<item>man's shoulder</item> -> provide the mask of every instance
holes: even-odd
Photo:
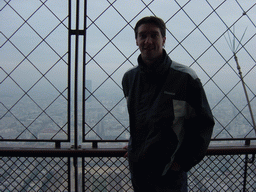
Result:
[[[127,70],[124,75],[131,75],[135,74],[138,70],[138,65],[135,66]]]
[[[138,67],[140,66],[136,65],[132,67],[127,70],[126,73],[131,71],[132,72],[138,70]]]
[[[172,61],[171,68],[182,73],[184,73],[190,75],[193,79],[197,79],[198,77],[195,71],[191,68],[187,66],[174,61]]]
[[[138,70],[138,66],[135,66],[131,68],[126,71],[123,76],[122,80],[123,84],[130,83],[128,84],[132,83],[133,79],[134,80]]]

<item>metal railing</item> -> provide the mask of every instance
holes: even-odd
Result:
[[[1,150],[0,187],[1,191],[109,191],[132,191],[126,159],[122,158],[124,152],[121,148],[129,137],[129,127],[127,110],[121,87],[121,79],[124,72],[135,65],[139,52],[135,44],[133,28],[137,20],[146,15],[157,15],[166,22],[167,30],[166,50],[172,59],[190,66],[197,72],[205,88],[216,122],[212,139],[212,147],[203,161],[189,173],[189,187],[191,191],[203,190],[208,191],[255,191],[254,155],[255,132],[243,91],[240,77],[236,69],[233,54],[225,40],[230,38],[233,44],[237,46],[236,55],[239,61],[252,110],[255,114],[255,86],[256,62],[254,46],[256,39],[256,27],[254,18],[256,11],[256,3],[236,0],[232,1],[223,0],[219,2],[203,1],[165,1],[143,0],[139,1],[103,0],[98,1],[88,0],[81,1],[43,0],[22,2],[11,0],[3,0],[0,4],[0,59],[0,144]]]
[[[1,191],[73,191],[72,184],[74,180],[80,178],[78,184],[76,191],[132,191],[127,159],[122,157],[126,152],[122,149],[33,149],[1,148],[0,151],[2,155],[0,163],[1,165],[0,171]],[[255,160],[256,146],[230,147],[221,147],[210,147],[206,157],[188,173],[188,187],[189,191],[255,191],[256,187],[255,180]],[[72,173],[72,160],[75,156],[80,163],[79,170],[79,177],[76,179]]]

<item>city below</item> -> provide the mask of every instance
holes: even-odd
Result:
[[[62,94],[45,91],[43,94],[39,93],[32,96],[30,94],[18,96],[16,94],[0,93],[1,99],[1,103],[0,112],[1,116],[0,127],[0,139],[7,140],[57,140],[68,140],[68,112],[68,102],[66,98],[66,92]],[[86,92],[85,101],[85,109],[83,114],[83,108],[82,97],[79,98],[78,113],[78,132],[79,144],[83,139],[88,140],[125,140],[129,139],[129,125],[126,101],[123,97],[122,89],[118,89],[107,90],[99,89],[93,93],[93,96]],[[208,88],[206,91],[208,99],[214,115],[217,119],[212,138],[234,138],[255,137],[255,133],[251,124],[251,119],[244,94],[243,90],[236,92],[231,92],[228,97],[224,97],[223,93],[217,93]],[[71,143],[73,140],[74,113],[71,112],[70,122],[71,132]],[[252,108],[256,109],[256,103],[252,101]],[[89,89],[91,93],[91,81],[89,81]],[[71,109],[74,108],[73,103],[71,103]],[[45,143],[40,143],[41,148]],[[3,141],[0,145],[5,145]],[[84,133],[81,132],[84,127]]]

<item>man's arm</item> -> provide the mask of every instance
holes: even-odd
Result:
[[[177,152],[176,156],[175,161],[179,163],[184,171],[188,171],[197,164],[203,159],[205,155],[210,142],[211,137],[214,125],[214,119],[203,88],[201,83],[198,78],[191,81],[188,85],[187,97],[187,101],[189,105],[190,111],[189,115],[185,121],[184,127],[185,131],[185,134],[183,142],[180,148]]]

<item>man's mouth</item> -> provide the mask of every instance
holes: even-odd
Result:
[[[149,51],[154,50],[154,48],[150,47],[148,48],[143,48],[144,50]]]

